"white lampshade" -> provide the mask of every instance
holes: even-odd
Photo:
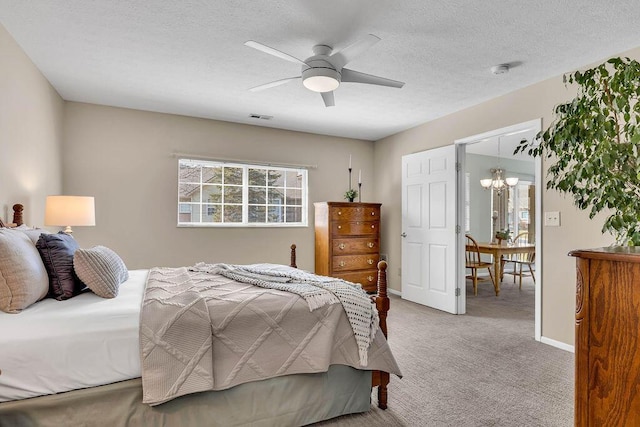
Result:
[[[519,178],[517,177],[509,177],[505,179],[507,185],[511,187],[516,186],[519,180]]]
[[[68,228],[64,232],[71,233],[71,226],[95,226],[95,208],[94,197],[76,196],[47,196],[45,208],[45,225],[50,226],[64,226]]]
[[[480,182],[481,186],[486,189],[488,189],[492,184],[492,179],[490,178],[486,178],[488,179],[481,179]]]

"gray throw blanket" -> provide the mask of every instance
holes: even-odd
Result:
[[[367,356],[370,345],[375,337],[379,321],[378,313],[373,303],[361,286],[340,279],[316,275],[295,268],[274,264],[232,265],[228,264],[211,264],[199,263],[188,270],[218,274],[237,281],[261,287],[294,293],[303,298],[307,303],[311,311],[329,304],[341,303],[351,326],[358,346],[361,366],[366,367],[368,363]]]

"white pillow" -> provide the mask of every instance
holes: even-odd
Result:
[[[41,234],[52,234],[52,233],[48,231],[43,229],[35,228],[28,227],[24,225],[21,225],[21,226],[13,228],[12,230],[18,230],[28,236],[34,244],[36,244]]]
[[[9,229],[0,229],[0,310],[9,313],[17,313],[45,297],[48,291],[48,278],[46,270],[37,249],[30,239],[23,232]]]
[[[90,249],[77,249],[74,254],[73,261],[74,270],[79,279],[90,289],[96,294],[103,298],[112,298],[118,295],[119,284],[127,280],[129,276],[128,271],[123,261],[115,252],[108,248],[103,246],[96,246]]]

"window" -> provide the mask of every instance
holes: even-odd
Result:
[[[503,191],[501,195],[497,196],[495,192],[492,192],[492,205],[494,221],[493,232],[498,230],[509,229],[512,233],[512,237],[516,237],[521,231],[529,231],[530,217],[530,212],[533,208],[534,201],[530,198],[534,191],[532,182],[520,180],[516,187]]]
[[[303,169],[186,159],[179,159],[178,205],[178,226],[307,226],[307,170]]]

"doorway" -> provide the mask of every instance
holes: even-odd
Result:
[[[513,152],[515,148],[522,139],[532,140],[541,129],[541,119],[530,121],[468,137],[455,141],[457,158],[461,171],[457,184],[458,210],[457,208],[458,222],[463,230],[458,235],[458,281],[458,285],[463,291],[466,286],[464,262],[465,256],[465,232],[472,232],[480,241],[487,242],[493,241],[496,231],[508,231],[515,237],[514,231],[528,231],[530,236],[535,236],[535,292],[534,336],[539,342],[541,338],[541,291],[542,287],[541,242],[541,231],[540,227],[542,216],[541,208],[542,186],[542,165],[539,157],[534,158],[530,169],[518,170],[518,159],[514,159]],[[518,177],[518,183],[497,194],[494,187],[501,178],[505,182],[507,177]],[[458,313],[466,312],[466,294],[462,291],[458,301]],[[480,179],[494,178],[494,184],[486,190],[480,187]],[[506,176],[490,176],[492,170],[501,169]],[[485,191],[485,197],[477,197],[474,204],[473,192]],[[531,162],[531,158],[526,155],[520,161]]]

